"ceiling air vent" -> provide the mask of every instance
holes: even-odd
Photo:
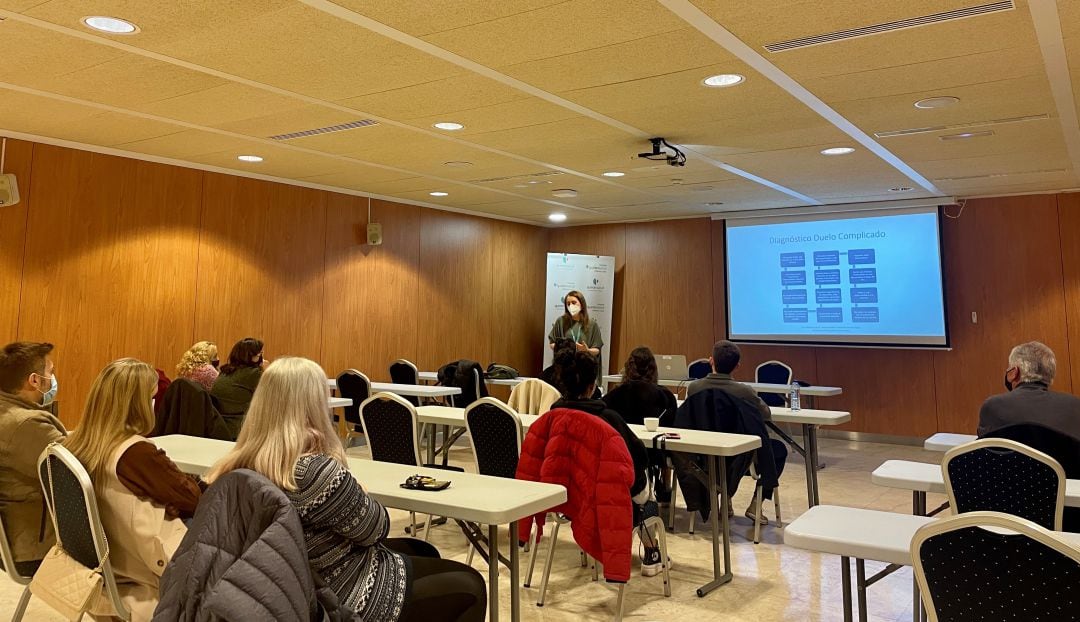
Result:
[[[527,174],[481,179],[471,180],[471,183],[490,183],[515,180],[530,180],[525,183],[541,183],[541,180],[537,179],[545,177],[562,175],[563,173],[559,171],[547,171]],[[551,183],[549,180],[543,183]]]
[[[281,141],[293,140],[293,139],[343,131],[364,127],[378,125],[377,121],[369,119],[364,119],[347,123],[331,126],[300,131],[272,136],[268,137],[272,140]]]
[[[955,124],[948,125],[934,126],[875,132],[874,136],[878,138],[885,138],[963,129],[1016,123],[1049,119],[1049,114],[1044,113],[1032,115]]]
[[[878,34],[898,30],[911,28],[998,12],[1015,9],[1013,0],[1001,1],[890,22],[870,25],[852,29],[828,33],[768,44],[763,47],[770,52],[775,53]]]

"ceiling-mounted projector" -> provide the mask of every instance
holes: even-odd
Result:
[[[0,174],[0,207],[17,204],[20,200],[16,176],[13,174]]]
[[[652,146],[652,152],[639,153],[636,157],[656,161],[665,161],[668,165],[673,166],[680,167],[685,165],[686,159],[685,154],[676,147],[670,144],[663,137],[659,137],[650,139]],[[670,151],[666,151],[665,148]]]

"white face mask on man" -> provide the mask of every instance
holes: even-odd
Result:
[[[42,393],[42,400],[41,404],[43,407],[51,405],[54,401],[58,390],[58,382],[55,373],[51,376],[51,384],[49,389],[45,391],[41,391],[41,389],[36,387],[38,391]]]
[[[580,306],[576,304],[568,304],[567,307],[567,311],[573,316],[579,314],[581,310]]]

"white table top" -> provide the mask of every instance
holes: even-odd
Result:
[[[527,380],[532,379],[529,377],[520,376],[512,379],[502,379],[484,378],[485,383],[490,385],[515,386]],[[437,372],[426,371],[424,372],[418,372],[418,377],[420,381],[429,382],[433,382],[438,381]]]
[[[830,554],[911,566],[910,543],[916,531],[924,525],[937,520],[932,517],[927,517],[865,509],[824,505],[818,505],[811,508],[786,526],[783,531],[784,544],[797,548]]]
[[[347,407],[353,405],[353,400],[348,398],[336,397],[328,397],[328,404],[331,409]]]
[[[350,458],[348,462],[350,471],[371,495],[387,507],[438,515],[490,525],[506,524],[560,505],[566,501],[566,491],[562,486],[492,477],[469,473],[452,472]],[[182,471],[201,475],[231,449],[232,442],[178,435],[169,435],[151,439],[159,448],[163,449]],[[408,490],[399,486],[408,477],[418,473],[453,482],[449,489],[437,492]]]
[[[941,465],[937,464],[900,460],[888,460],[872,472],[871,479],[874,484],[891,488],[945,494],[946,490]],[[1066,479],[1065,505],[1071,507],[1080,507],[1080,480]]]
[[[794,411],[786,407],[770,407],[772,422],[817,425],[838,425],[850,421],[851,417],[849,412],[814,409],[803,409],[799,411]],[[677,405],[681,407],[685,400],[677,400]]]
[[[930,451],[945,452],[959,445],[976,440],[978,436],[969,434],[943,433],[939,432],[924,440],[924,449]]]
[[[843,392],[842,387],[816,386],[801,387],[800,393],[802,396],[829,397],[839,395]],[[750,382],[742,382],[760,393],[777,393],[786,395],[790,390],[790,385]],[[694,381],[686,378],[685,380],[658,380],[659,385],[667,386],[682,387]],[[603,375],[603,382],[611,384],[621,383],[622,378],[621,374]]]
[[[935,518],[857,508],[820,505],[813,507],[786,526],[783,533],[784,543],[797,548],[836,555],[910,566],[912,562],[910,546],[916,531],[923,526],[936,520]],[[1055,536],[1075,546],[1080,545],[1080,533],[1055,532]]]
[[[760,445],[760,438],[753,436],[661,427],[656,431],[647,431],[643,425],[628,426],[647,447],[652,447],[652,439],[658,434],[666,432],[680,433],[681,439],[667,439],[666,446],[668,450],[722,456],[733,456],[757,449]],[[441,406],[424,406],[417,408],[418,418],[422,423],[427,423],[457,427],[464,427],[464,409]],[[535,415],[519,414],[523,429],[527,430],[539,417]]]
[[[462,393],[461,389],[457,387],[451,387],[420,385],[401,384],[378,382],[372,382],[370,389],[372,393],[381,392],[388,392],[403,396],[432,397],[444,397],[458,395]],[[336,379],[328,378],[327,383],[330,389],[337,390],[337,385]]]

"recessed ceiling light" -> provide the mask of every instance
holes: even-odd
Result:
[[[833,148],[829,148],[819,151],[823,155],[830,156],[851,154],[856,150],[851,147],[835,147]]]
[[[443,197],[448,196],[448,192],[438,191],[433,191],[435,192],[430,192],[429,195],[435,197]]]
[[[950,96],[941,96],[922,99],[915,102],[914,107],[921,109],[933,109],[949,107],[959,103],[959,98]]]
[[[745,80],[744,76],[737,74],[719,74],[705,78],[702,82],[706,87],[721,88],[733,86],[739,84]]]
[[[573,189],[557,189],[552,191],[552,195],[559,198],[573,198],[578,196],[578,192]]]
[[[112,34],[133,34],[139,31],[137,26],[124,20],[116,18],[101,16],[90,16],[82,19],[83,23],[90,28],[95,30]]]
[[[462,124],[454,122],[440,122],[433,124],[435,128],[448,131],[454,131],[463,129],[464,127]]]
[[[261,156],[253,155],[241,155],[237,157],[237,159],[244,162],[250,162],[255,163],[264,161]]]
[[[966,139],[970,138],[991,136],[994,135],[994,131],[990,130],[982,130],[984,131],[967,132],[955,134],[939,136],[939,140],[949,140]]]
[[[566,221],[567,217],[566,214],[557,212],[549,215],[549,221],[557,223]]]
[[[618,171],[610,171],[602,173],[603,176],[615,178],[624,176],[626,174]]]
[[[472,162],[464,161],[449,161],[444,163],[444,165],[449,167],[456,168],[464,168],[472,166],[473,164]]]
[[[908,192],[913,190],[913,187],[900,186],[888,188],[888,192],[898,193],[903,192]]]

